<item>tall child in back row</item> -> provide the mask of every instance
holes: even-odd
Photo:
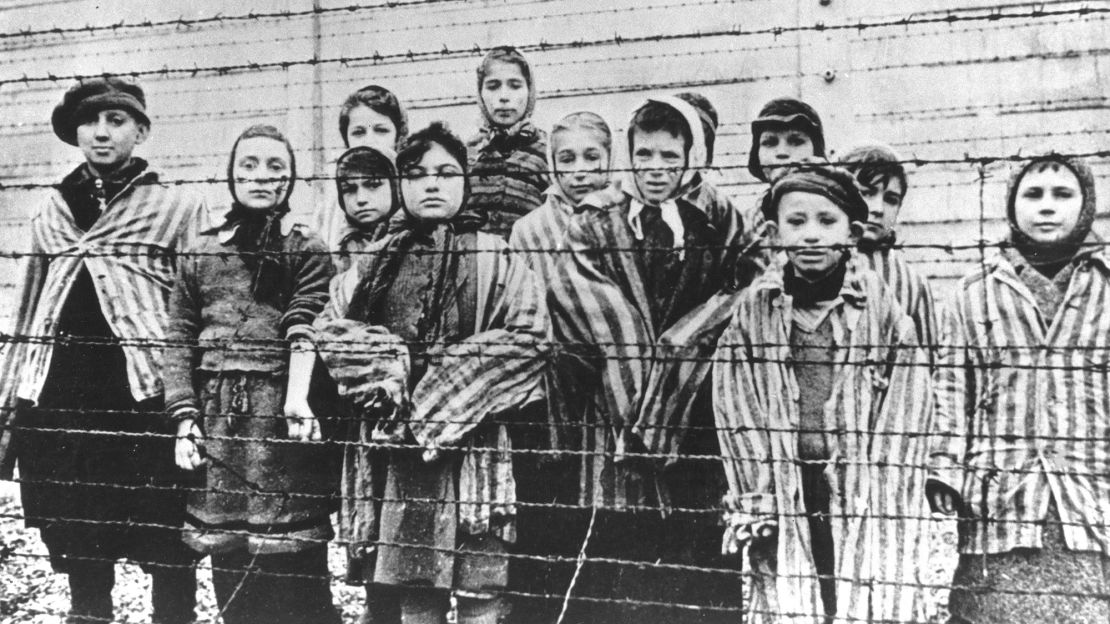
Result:
[[[540,206],[544,200],[543,194],[550,184],[548,170],[546,133],[532,124],[531,118],[536,102],[536,90],[532,69],[523,55],[511,46],[492,48],[477,69],[479,102],[483,117],[483,126],[477,136],[469,142],[471,207],[486,219],[482,229],[507,239],[516,220]]]

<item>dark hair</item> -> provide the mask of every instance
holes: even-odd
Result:
[[[427,127],[409,136],[402,145],[396,160],[397,170],[403,175],[405,170],[417,164],[434,144],[441,145],[459,164],[465,175],[468,169],[468,159],[466,145],[448,128],[445,123],[437,121],[432,123]]]
[[[702,126],[707,158],[707,165],[712,165],[716,132],[719,125],[719,119],[718,112],[708,98],[698,92],[681,92],[674,96],[689,104],[697,110]]]
[[[843,167],[853,174],[861,185],[867,188],[873,188],[881,184],[886,185],[893,179],[899,180],[903,188],[903,196],[909,191],[905,169],[896,153],[888,147],[876,144],[855,147],[842,157]]]
[[[256,138],[269,138],[284,144],[288,152],[290,160],[290,171],[289,182],[285,190],[285,196],[281,203],[285,203],[291,197],[293,188],[297,177],[295,153],[291,144],[284,134],[273,125],[265,124],[255,124],[245,129],[238,137],[234,143],[230,154],[227,171],[227,180],[233,199],[238,202],[238,198],[235,193],[234,167],[235,155],[240,142],[247,139]]]
[[[350,120],[350,115],[353,109],[359,106],[365,106],[378,113],[387,116],[394,124],[397,137],[395,147],[401,143],[408,134],[407,116],[397,96],[387,89],[377,85],[368,85],[350,94],[341,105],[339,119],[339,130],[345,146],[349,147],[347,136]]]
[[[633,132],[638,131],[648,133],[652,132],[665,131],[673,136],[680,137],[685,141],[685,147],[684,152],[688,154],[693,142],[692,129],[688,127],[685,117],[678,111],[665,103],[653,101],[648,101],[635,112],[628,130],[629,146],[632,150],[633,140]]]

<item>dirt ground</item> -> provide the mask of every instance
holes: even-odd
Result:
[[[68,589],[65,576],[52,573],[43,547],[35,531],[25,529],[21,520],[11,518],[21,514],[16,491],[9,483],[0,482],[0,622],[11,624],[58,624],[63,620],[68,604]],[[149,579],[136,565],[120,564],[117,568],[117,580],[115,593],[116,617],[120,623],[135,624],[149,622]],[[950,580],[955,561],[955,535],[952,523],[936,521],[933,526],[930,548],[932,555],[923,582],[942,586]],[[344,622],[356,623],[361,612],[363,593],[361,588],[348,586],[337,579],[333,584],[336,602],[341,607]],[[213,622],[216,612],[208,572],[201,572],[199,622]],[[946,615],[947,590],[931,588],[928,593],[928,614],[930,623],[943,623]],[[344,556],[341,548],[333,547],[331,554],[332,572],[338,579],[344,564]]]

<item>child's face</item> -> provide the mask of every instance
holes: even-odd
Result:
[[[760,134],[758,150],[759,162],[767,180],[774,180],[786,170],[782,165],[795,164],[810,159],[815,156],[813,143],[809,135],[800,130],[785,128],[775,129],[766,129]]]
[[[493,61],[481,85],[480,95],[489,114],[496,125],[503,127],[512,126],[523,119],[526,111],[529,97],[529,87],[520,67],[513,63]]]
[[[840,260],[844,249],[856,244],[850,221],[844,211],[829,199],[812,193],[789,192],[779,200],[777,226],[781,245],[787,248],[787,256],[799,276],[809,279],[816,279],[830,272]]]
[[[280,141],[266,137],[252,137],[239,142],[234,155],[233,172],[236,199],[244,206],[251,209],[265,210],[274,207],[284,200],[291,172],[291,157],[285,144]]]
[[[877,181],[874,186],[864,186],[861,193],[867,204],[869,217],[864,227],[864,237],[874,240],[881,239],[894,228],[901,208],[905,190],[901,180],[895,177],[891,177],[885,182]]]
[[[423,156],[419,162],[407,168],[402,174],[401,189],[407,210],[414,216],[422,220],[439,221],[452,219],[460,210],[465,189],[462,165],[449,154],[441,145],[433,143],[431,147]]]
[[[146,126],[139,123],[128,111],[120,109],[109,109],[101,111],[77,126],[76,136],[78,145],[82,151],[88,163],[98,170],[110,171],[127,162],[130,158],[135,147],[144,142],[148,132]]]
[[[395,150],[397,135],[397,128],[389,117],[364,105],[358,105],[351,109],[348,117],[349,121],[346,138],[348,147],[366,146],[380,150]]]
[[[556,180],[563,192],[575,203],[579,202],[590,193],[605,187],[608,182],[609,153],[595,133],[582,128],[572,128],[556,132],[552,137]]]
[[[391,213],[393,198],[392,191],[389,181],[383,177],[361,176],[352,176],[341,179],[340,188],[344,210],[349,218],[364,226],[368,226],[378,223],[387,217]]]
[[[1034,166],[1023,175],[1019,183],[1014,206],[1016,222],[1021,231],[1038,243],[1049,244],[1062,241],[1072,232],[1079,220],[1083,202],[1083,196],[1079,181],[1075,174],[1065,166],[1049,164],[1043,167]]]
[[[683,138],[662,130],[651,132],[644,132],[637,129],[632,133],[632,167],[636,184],[645,201],[650,204],[657,205],[671,198],[678,189],[686,160],[685,154],[686,146]]]

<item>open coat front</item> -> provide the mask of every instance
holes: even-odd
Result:
[[[862,270],[850,275],[831,317],[837,351],[832,395],[826,405],[826,420],[836,426],[830,437],[833,455],[826,472],[833,493],[830,508],[836,553],[837,622],[908,622],[922,619],[918,569],[924,553],[928,512],[924,492],[926,455],[932,408],[929,368],[924,353],[916,346],[915,327],[875,273]],[[776,562],[752,555],[751,622],[822,623],[824,614],[801,492],[801,473],[798,465],[799,391],[790,357],[792,298],[783,293],[780,272],[763,275],[744,294],[716,354],[713,375],[715,411],[729,487],[743,511],[757,520],[777,520]]]

